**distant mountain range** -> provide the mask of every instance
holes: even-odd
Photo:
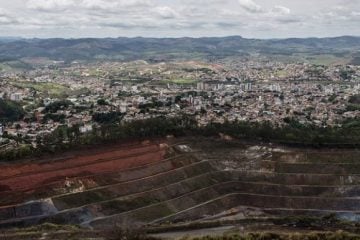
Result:
[[[39,57],[47,58],[53,60],[71,61],[78,60],[126,60],[147,59],[154,60],[208,58],[222,58],[230,56],[241,56],[250,54],[275,55],[282,55],[289,56],[299,54],[332,54],[337,56],[352,55],[356,58],[359,54],[360,48],[360,37],[347,36],[331,38],[308,38],[272,39],[268,40],[252,39],[248,39],[237,36],[231,36],[229,37],[185,38],[110,38],[58,39],[32,39],[10,38],[0,38],[0,61],[7,61]]]

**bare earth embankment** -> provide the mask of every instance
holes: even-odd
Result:
[[[127,226],[145,226],[154,236],[171,237],[183,236],[189,233],[200,236],[209,233],[221,234],[228,231],[239,231],[243,233],[269,230],[278,231],[335,231],[340,229],[359,234],[360,206],[360,152],[356,150],[334,150],[292,149],[269,146],[254,146],[232,141],[208,139],[185,139],[186,142],[178,140],[151,141],[98,149],[76,155],[60,160],[2,165],[0,173],[0,226],[5,232],[3,236],[9,239],[22,239],[19,234],[15,234],[11,229],[15,227],[27,227],[47,223],[77,226],[72,232],[82,236],[90,232],[98,234],[116,225]]]

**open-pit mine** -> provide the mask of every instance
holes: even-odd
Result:
[[[152,140],[84,151],[46,160],[2,164],[0,170],[0,234],[5,239],[29,239],[38,237],[44,239],[54,239],[49,237],[58,234],[58,238],[71,239],[63,236],[69,230],[80,236],[91,235],[118,226],[139,226],[154,236],[172,238],[192,234],[196,235],[221,234],[232,229],[245,233],[255,231],[336,231],[336,225],[326,225],[330,220],[321,225],[299,224],[300,215],[303,219],[331,219],[339,224],[344,222],[348,223],[345,230],[359,234],[360,206],[360,152],[356,150],[296,149],[270,145],[254,145],[230,140],[188,139]],[[20,230],[49,223],[58,226],[67,226],[60,232],[26,234]],[[76,226],[75,229],[65,230],[70,226]]]

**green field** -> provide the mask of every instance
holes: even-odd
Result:
[[[60,84],[54,83],[45,83],[25,82],[16,82],[12,85],[22,88],[30,88],[42,93],[43,94],[53,97],[63,97],[68,95],[71,93],[71,89],[68,87]]]
[[[198,81],[193,79],[189,79],[175,78],[177,79],[173,79],[161,80],[161,83],[166,84],[170,83],[171,84],[188,85],[196,84]]]

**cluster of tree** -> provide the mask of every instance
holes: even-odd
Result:
[[[355,73],[354,70],[350,69],[343,69],[342,71],[341,69],[339,76],[340,74],[340,77],[344,80],[350,80],[352,79],[352,75]]]
[[[54,122],[65,123],[66,116],[63,114],[58,114],[49,113],[45,114],[43,119],[43,123],[45,123],[49,120],[53,120]]]
[[[360,120],[359,118],[356,118],[352,119],[348,119],[346,120],[342,123],[343,127],[343,128],[348,129],[360,129]]]
[[[344,125],[343,127],[319,127],[311,125],[305,125],[291,119],[286,126],[278,127],[266,122],[262,123],[236,122],[220,124],[214,123],[207,126],[201,129],[203,135],[214,135],[220,132],[241,139],[256,140],[268,142],[274,142],[292,145],[293,144],[301,146],[331,146],[335,145],[342,146],[360,146],[360,119],[354,119],[351,124]]]
[[[26,158],[33,156],[35,156],[36,150],[30,145],[23,145],[19,147],[18,148],[1,152],[0,153],[0,159],[3,161],[8,161]]]
[[[71,127],[65,126],[59,126],[52,134],[37,138],[37,148],[29,147],[25,153],[22,149],[20,154],[17,149],[4,152],[0,152],[0,160],[9,161],[29,157],[34,157],[61,152],[68,149],[78,148],[83,146],[106,143],[111,143],[125,139],[132,139],[152,137],[163,137],[169,134],[173,134],[177,136],[184,135],[193,129],[196,124],[192,118],[186,116],[182,118],[181,117],[168,119],[162,117],[130,122],[125,122],[121,124],[104,124],[90,132],[86,134],[81,134],[79,130],[80,125],[75,125]]]
[[[172,105],[171,101],[165,102],[157,101],[153,101],[151,102],[139,104],[139,108],[142,109],[146,109],[148,110],[150,108],[157,108],[166,106],[168,107]]]
[[[0,122],[10,122],[19,120],[23,118],[25,114],[25,112],[20,104],[17,103],[13,101],[0,99]]]
[[[349,99],[349,103],[354,104],[360,104],[360,94],[358,94],[351,96]]]
[[[346,107],[346,111],[352,112],[353,111],[360,111],[360,104],[347,104]]]
[[[201,67],[203,68],[184,68],[181,70],[188,72],[202,72],[206,74],[213,74],[217,73],[213,70],[209,68]]]
[[[325,128],[301,124],[289,118],[288,125],[280,127],[274,126],[269,123],[227,122],[222,124],[216,123],[211,123],[204,127],[198,127],[196,120],[191,116],[186,115],[179,117],[169,118],[161,117],[129,122],[115,123],[103,123],[100,127],[96,128],[91,132],[81,135],[78,124],[71,127],[62,126],[57,129],[53,133],[38,139],[37,148],[21,154],[21,157],[30,156],[35,156],[48,153],[53,153],[72,148],[78,148],[79,146],[115,142],[120,140],[157,137],[163,137],[167,135],[183,136],[187,135],[210,136],[217,136],[221,133],[229,135],[239,139],[267,142],[272,142],[290,145],[319,147],[324,146],[353,147],[358,147],[360,144],[360,119],[354,119],[347,123],[342,127],[329,127]],[[11,153],[6,155],[0,154],[0,159],[9,160],[15,159],[20,156],[16,153]]]
[[[70,106],[74,104],[71,101],[67,100],[59,100],[61,101],[56,101],[52,103],[51,103],[45,107],[44,112],[45,113],[55,113],[59,110],[63,110],[68,108]]]
[[[118,93],[118,97],[127,97],[131,96],[131,93],[129,92],[123,91],[119,91]]]
[[[116,123],[120,121],[124,115],[125,114],[123,114],[119,112],[107,112],[103,113],[101,112],[97,112],[93,114],[92,117],[93,120],[100,124],[111,124]]]
[[[329,102],[335,103],[336,101],[337,95],[336,94],[332,94],[328,99]]]
[[[354,95],[350,97],[348,103],[346,107],[346,111],[360,111],[360,94],[356,94],[358,95]]]
[[[104,99],[98,99],[97,102],[98,105],[103,105],[101,106],[108,105],[109,105],[107,101]]]

